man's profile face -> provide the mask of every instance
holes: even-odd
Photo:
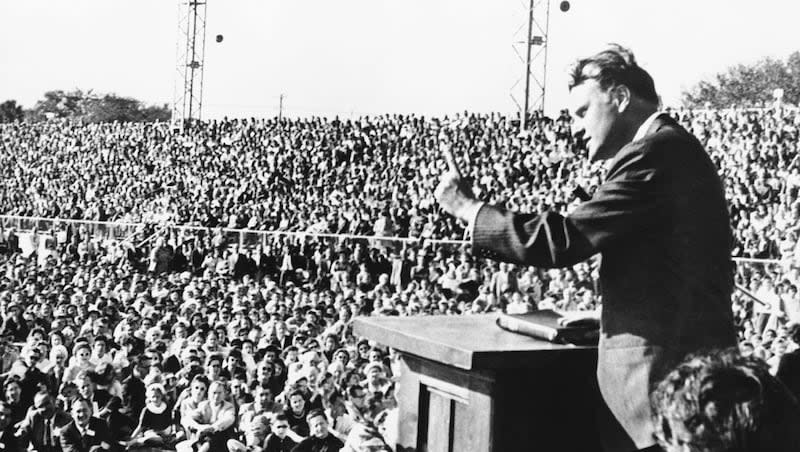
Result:
[[[575,119],[576,130],[583,130],[590,161],[601,160],[611,158],[621,146],[623,137],[619,136],[617,120],[620,114],[616,104],[613,100],[609,90],[604,90],[596,80],[590,79],[574,87],[570,92],[570,103]]]

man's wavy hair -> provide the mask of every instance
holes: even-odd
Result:
[[[716,452],[783,451],[796,450],[800,441],[797,432],[800,425],[800,407],[786,387],[770,374],[767,364],[758,358],[742,356],[735,348],[717,351],[691,356],[665,377],[650,396],[654,415],[656,441],[666,450],[671,450],[675,447],[688,445],[691,451]]]
[[[632,52],[628,49],[617,44],[609,44],[608,48],[590,57],[578,60],[572,67],[570,71],[570,81],[568,86],[570,90],[588,80],[596,80],[603,89],[608,89],[620,85],[626,86],[634,95],[654,104],[658,105],[660,101],[655,89],[654,82],[650,74],[638,65]]]

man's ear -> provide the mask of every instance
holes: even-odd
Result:
[[[615,103],[619,113],[625,112],[630,104],[631,100],[631,93],[628,87],[624,85],[616,85],[611,91],[612,101]]]

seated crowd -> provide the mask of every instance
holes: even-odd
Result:
[[[396,434],[396,355],[353,335],[351,321],[355,315],[417,315],[498,312],[521,313],[536,309],[593,310],[601,308],[595,259],[564,269],[523,268],[473,257],[468,247],[435,245],[428,238],[462,239],[464,227],[437,210],[431,191],[444,165],[435,150],[442,134],[453,140],[481,197],[520,210],[571,209],[576,186],[592,192],[602,179],[603,167],[586,163],[580,137],[573,136],[567,113],[554,120],[536,118],[530,134],[519,134],[513,121],[498,115],[462,115],[450,121],[410,116],[385,116],[355,120],[211,121],[177,132],[162,124],[105,124],[84,126],[62,123],[0,125],[1,212],[10,215],[148,223],[144,230],[124,239],[112,239],[87,226],[61,224],[27,233],[7,216],[0,232],[0,284],[2,404],[0,449],[64,450],[173,448],[190,451],[387,450]],[[673,111],[706,145],[725,180],[736,242],[735,256],[776,260],[738,264],[735,280],[744,289],[732,297],[743,353],[779,375],[800,346],[793,323],[800,322],[800,221],[800,165],[797,161],[800,114],[784,110],[705,112]],[[316,232],[420,238],[402,245],[386,240],[318,238]],[[222,227],[267,231],[254,243],[233,239]],[[203,226],[208,230],[188,232],[175,225]]]

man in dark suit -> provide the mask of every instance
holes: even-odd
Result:
[[[15,435],[19,437],[23,445],[29,442],[33,450],[40,452],[57,452],[61,451],[59,439],[59,430],[72,421],[69,414],[56,408],[53,398],[49,393],[37,393],[34,399],[34,408],[28,411],[26,417],[17,427]]]
[[[101,420],[92,416],[92,406],[87,400],[80,398],[72,402],[71,412],[73,421],[62,429],[59,436],[61,447],[63,452],[95,452],[111,449],[111,441],[108,430],[105,423]]]
[[[600,252],[602,258],[600,279],[603,301],[597,375],[601,394],[617,423],[598,427],[606,450],[625,451],[654,447],[652,417],[648,398],[651,385],[661,380],[686,354],[702,349],[734,346],[735,336],[730,299],[733,286],[731,252],[732,236],[721,180],[699,141],[668,116],[657,113],[659,102],[651,76],[637,65],[632,52],[619,46],[614,46],[575,64],[569,90],[577,122],[584,130],[591,160],[609,160],[607,178],[591,197],[565,216],[550,211],[540,215],[515,213],[477,201],[461,178],[456,163],[446,147],[450,171],[443,176],[435,194],[444,210],[471,224],[474,249],[481,255],[508,262],[545,267],[568,267]],[[622,426],[625,434],[613,435],[614,427]]]

